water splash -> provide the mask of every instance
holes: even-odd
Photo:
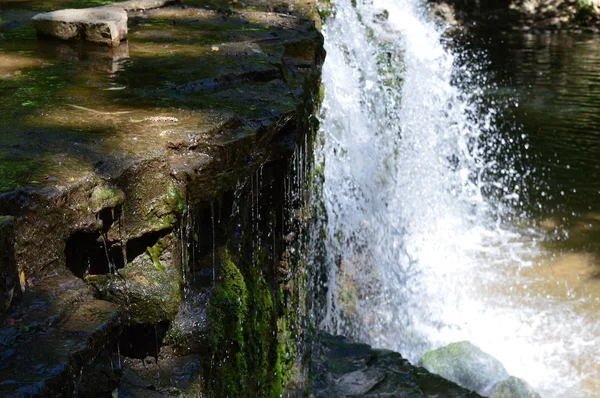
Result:
[[[460,68],[457,56],[443,46],[441,32],[426,18],[419,2],[410,0],[334,1],[334,12],[324,27],[327,56],[323,71],[325,96],[320,117],[323,142],[316,154],[317,165],[322,165],[322,202],[326,216],[324,223],[327,299],[320,317],[321,327],[382,347],[398,350],[415,363],[426,350],[460,340],[469,340],[500,359],[511,373],[526,379],[547,397],[577,391],[585,377],[581,367],[600,368],[581,346],[598,347],[599,326],[579,318],[568,303],[550,304],[527,292],[528,279],[523,276],[523,269],[539,266],[544,253],[537,243],[545,237],[527,222],[517,225],[524,199],[520,195],[526,177],[516,169],[519,154],[509,150],[511,143],[495,131],[502,106],[482,100],[487,83],[472,63]],[[561,344],[579,334],[574,344]],[[583,392],[571,396],[586,396]]]

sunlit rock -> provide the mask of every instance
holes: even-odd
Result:
[[[539,394],[525,381],[519,378],[512,376],[499,382],[495,386],[492,391],[491,398],[541,398]]]
[[[33,17],[32,22],[39,36],[48,37],[64,40],[84,40],[95,43],[112,46],[118,46],[127,36],[127,13],[124,9],[104,7],[100,8],[76,9],[69,9],[39,14]]]
[[[469,342],[465,341],[451,344],[445,347],[429,351],[421,358],[420,365],[424,367],[428,370],[439,375],[464,387],[477,392],[482,395],[488,396],[495,384],[499,381],[509,377],[508,373],[501,362]]]
[[[164,6],[178,2],[175,0],[128,0],[128,1],[113,3],[107,6],[108,7],[120,8],[126,10],[144,10],[163,7]]]

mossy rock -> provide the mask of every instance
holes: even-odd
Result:
[[[488,395],[493,387],[498,381],[510,376],[500,361],[488,354],[484,352],[478,347],[467,341],[461,341],[435,350],[427,351],[420,360],[419,364],[431,372],[439,375],[464,387],[483,395]]]
[[[206,373],[207,389],[214,397],[229,396],[248,396],[277,397],[281,396],[284,375],[281,356],[285,355],[285,347],[281,347],[277,337],[277,323],[272,293],[264,277],[259,269],[247,263],[244,268],[237,266],[226,251],[220,264],[219,279],[211,294],[208,310],[209,337],[212,362]]]
[[[154,247],[148,248],[148,252],[135,259],[129,267],[118,270],[118,275],[93,275],[86,277],[86,281],[96,288],[101,298],[121,305],[134,323],[153,324],[166,320],[173,320],[178,312],[181,301],[181,279],[178,273],[171,264],[162,264],[160,258],[160,241]]]
[[[178,189],[174,185],[170,185],[166,193],[152,202],[146,210],[146,222],[152,231],[158,231],[169,228],[176,224],[180,216],[184,210],[184,203],[181,195]]]
[[[105,186],[96,186],[93,190],[91,194],[90,201],[90,209],[93,213],[97,213],[102,210],[108,208],[114,208],[120,205],[124,202],[125,196],[123,192],[117,189],[110,188]]]

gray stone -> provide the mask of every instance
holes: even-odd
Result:
[[[158,8],[166,6],[177,2],[177,0],[128,0],[128,1],[113,3],[105,7],[113,7],[120,8],[126,10],[144,10]]]
[[[511,376],[506,379],[502,380],[495,385],[490,398],[541,398],[539,394],[524,380],[513,376]]]
[[[85,40],[90,42],[112,46],[118,46],[127,36],[127,13],[123,9],[104,7],[97,8],[77,9],[68,9],[46,13],[39,14],[33,17],[32,21],[38,35],[63,40]]]
[[[471,390],[475,391],[481,395],[488,396],[495,384],[499,381],[509,377],[508,373],[502,364],[496,359],[469,342],[463,341],[464,342],[453,343],[445,347],[430,351],[424,354],[420,361],[420,365],[424,367],[428,370]]]

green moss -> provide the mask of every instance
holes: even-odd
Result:
[[[152,247],[147,247],[146,252],[147,250],[147,252],[151,258],[155,269],[159,271],[165,271],[165,270],[164,266],[160,263],[160,259],[159,258],[161,251],[157,247],[157,245],[156,245]]]
[[[166,200],[168,204],[174,210],[179,213],[183,213],[184,209],[184,204],[181,196],[179,192],[175,186],[171,185],[168,190],[167,197],[166,195]]]
[[[169,228],[176,224],[179,216],[183,213],[185,207],[180,193],[174,185],[170,185],[165,194],[156,201],[147,209],[146,219],[154,231],[158,231]]]
[[[0,193],[12,190],[29,183],[33,183],[37,175],[41,172],[40,163],[38,160],[21,159],[4,159],[0,158]]]
[[[271,290],[259,268],[246,263],[245,276],[226,253],[221,263],[220,282],[213,291],[209,307],[212,340],[211,345],[212,361],[206,380],[210,380],[207,390],[212,391],[212,396],[218,397],[227,396],[243,396],[279,397],[282,391],[283,381],[283,370],[280,357],[286,357],[285,350],[279,349],[275,331],[277,326],[275,316],[276,312]]]
[[[245,391],[248,369],[244,352],[244,344],[243,327],[248,311],[248,306],[247,302],[248,296],[246,285],[242,274],[229,257],[226,252],[221,263],[220,276],[220,283],[214,288],[209,307],[209,314],[212,340],[211,345],[212,362],[207,379],[210,387],[209,389],[214,397],[239,396]]]
[[[90,208],[94,213],[98,212],[103,209],[108,208],[113,208],[123,203],[124,196],[118,192],[114,189],[102,186],[96,186],[93,190],[90,199]]]

